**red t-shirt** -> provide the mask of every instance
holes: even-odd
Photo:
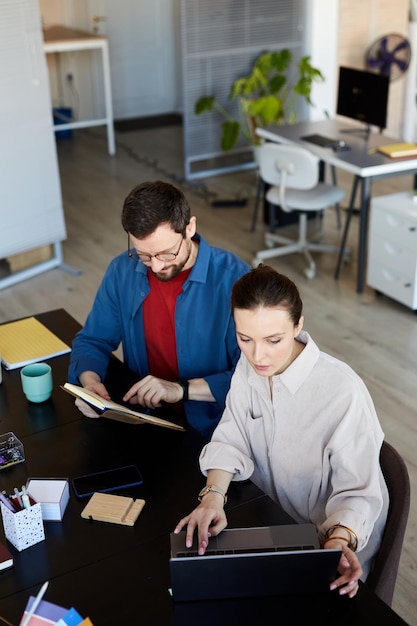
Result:
[[[148,277],[150,285],[150,291],[144,302],[144,324],[149,370],[151,375],[170,381],[177,381],[179,377],[176,345],[175,326],[175,313],[176,299],[192,268],[181,272],[174,278],[166,283],[157,279],[152,272],[148,269]]]

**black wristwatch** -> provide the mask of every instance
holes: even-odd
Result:
[[[181,387],[182,387],[183,391],[183,395],[182,400],[185,401],[189,399],[189,381],[187,380],[179,380],[178,382]]]

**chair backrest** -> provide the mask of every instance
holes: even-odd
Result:
[[[289,144],[281,144],[268,142],[257,148],[256,158],[259,168],[259,173],[262,180],[268,184],[274,186],[279,186],[283,184],[290,189],[310,189],[316,186],[319,181],[319,159],[308,150],[300,146]]]
[[[372,570],[368,576],[366,583],[385,603],[391,606],[394,592],[404,537],[406,529],[410,506],[410,481],[408,471],[404,460],[391,444],[384,441],[381,448],[380,461],[381,466],[389,492],[390,502],[387,520],[380,548],[375,558]]]

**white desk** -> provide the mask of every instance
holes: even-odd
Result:
[[[43,31],[44,39],[44,49],[45,53],[56,53],[96,49],[101,50],[104,86],[105,112],[106,116],[101,119],[97,119],[78,121],[62,124],[54,125],[54,130],[64,131],[64,130],[107,125],[108,152],[113,156],[115,153],[115,142],[113,122],[113,115],[108,44],[107,37],[93,35],[88,32],[82,31],[61,26],[53,26]]]
[[[368,136],[364,133],[343,133],[345,129],[358,129],[358,125],[352,126],[348,121],[344,122],[339,120],[328,120],[320,122],[305,122],[292,125],[274,126],[267,129],[257,128],[258,135],[271,141],[282,143],[296,143],[302,145],[320,158],[322,162],[329,164],[353,174],[355,178],[348,211],[335,278],[338,277],[341,261],[351,218],[358,184],[361,183],[360,220],[358,248],[357,293],[362,293],[364,285],[369,208],[371,193],[371,184],[373,179],[389,177],[417,172],[417,158],[393,160],[380,154],[372,151],[375,147],[392,143],[396,143],[400,140],[377,133],[372,133]],[[350,150],[342,152],[335,152],[331,149],[318,146],[301,138],[313,134],[319,134],[330,138],[343,140],[350,146]]]

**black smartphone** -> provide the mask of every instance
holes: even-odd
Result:
[[[135,465],[129,465],[121,467],[77,477],[72,479],[72,484],[76,498],[86,498],[96,492],[108,493],[120,490],[126,488],[140,485],[143,483],[143,479],[138,469]]]

